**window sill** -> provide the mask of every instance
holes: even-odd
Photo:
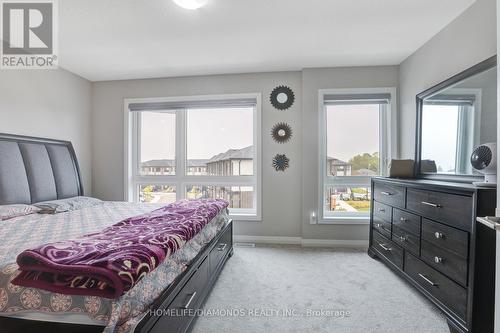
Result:
[[[240,222],[261,222],[262,220],[262,218],[261,217],[257,215],[247,214],[229,214],[229,216],[232,220]]]
[[[368,217],[323,217],[325,218],[319,220],[318,224],[323,225],[369,225],[370,223],[370,218]]]

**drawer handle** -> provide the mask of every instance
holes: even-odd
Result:
[[[437,256],[436,255],[434,259],[435,263],[439,264],[443,262],[445,260],[442,258]]]
[[[403,217],[401,217],[400,220],[401,222],[405,222],[409,220],[408,219]]]
[[[374,226],[377,228],[379,228],[383,230],[389,231],[391,230],[387,230],[384,225],[383,225],[379,223]]]
[[[407,240],[408,239],[404,236],[400,236],[400,240],[403,242],[406,242]]]
[[[424,201],[422,201],[421,204],[429,206],[436,208],[442,208],[442,205],[428,202]]]
[[[438,286],[437,284],[432,281],[422,274],[419,273],[418,275],[425,281],[431,285],[434,286]]]
[[[189,299],[185,306],[182,307],[182,309],[188,309],[190,305],[195,297],[197,293],[195,292],[194,292]]]
[[[386,210],[382,208],[379,208],[378,211],[381,212],[385,212]]]
[[[442,239],[444,238],[444,234],[443,234],[439,232],[435,232],[435,234],[434,234],[436,239]]]
[[[392,251],[392,248],[389,248],[384,244],[379,243],[379,246],[386,251]]]
[[[384,191],[381,191],[380,194],[387,196],[391,196],[392,194],[392,193]]]
[[[220,244],[217,249],[217,251],[224,251],[226,249],[227,245],[228,244],[222,243],[224,244]]]

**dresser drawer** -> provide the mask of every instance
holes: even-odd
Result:
[[[446,224],[463,228],[470,231],[472,220],[472,197],[438,192],[415,189],[407,189],[407,209],[408,209],[431,219],[442,222]]]
[[[376,201],[380,202],[394,206],[404,208],[405,204],[406,188],[401,186],[380,183],[374,182],[374,191],[373,196]]]
[[[392,230],[392,240],[404,248],[411,252],[417,256],[421,255],[420,254],[420,236],[407,231],[399,227],[400,226],[393,225]]]
[[[392,207],[373,201],[373,228],[375,229],[389,238],[391,237],[391,233],[392,225],[391,221],[392,217]]]
[[[437,223],[424,218],[422,221],[422,239],[434,245],[444,249],[460,257],[467,259],[469,251],[469,233]]]
[[[411,233],[420,237],[421,229],[421,217],[398,209],[393,209],[393,226],[402,229],[407,232]]]
[[[373,241],[372,246],[387,260],[398,267],[398,268],[403,269],[403,249],[387,238],[378,233],[375,230],[373,233]]]
[[[442,248],[436,246],[431,243],[424,240],[422,241],[421,254],[421,258],[436,269],[464,286],[467,285],[468,264],[467,259],[459,256]]]
[[[392,207],[389,206],[375,201],[373,204],[374,205],[373,210],[373,215],[379,219],[389,223],[391,223],[392,219]]]
[[[466,317],[467,301],[467,293],[466,289],[462,287],[420,260],[407,252],[405,255],[405,272],[418,284],[427,291],[434,297],[442,303],[460,318],[465,321]]]
[[[205,259],[174,299],[168,307],[168,311],[172,311],[170,315],[162,317],[151,330],[150,332],[155,333],[165,332],[165,327],[168,327],[170,332],[185,332],[189,326],[194,317],[189,315],[188,311],[191,309],[197,309],[201,304],[202,299],[201,297],[208,282],[209,272],[209,263],[208,259]]]

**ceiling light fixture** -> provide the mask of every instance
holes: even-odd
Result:
[[[208,1],[209,0],[173,0],[177,5],[183,8],[191,10],[195,10],[200,8],[204,6]]]

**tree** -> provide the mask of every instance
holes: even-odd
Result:
[[[354,157],[349,160],[349,164],[351,164],[352,168],[352,170],[356,171],[362,169],[366,169],[378,172],[379,168],[380,160],[379,154],[380,153],[376,152],[372,154],[366,153],[354,156]]]

